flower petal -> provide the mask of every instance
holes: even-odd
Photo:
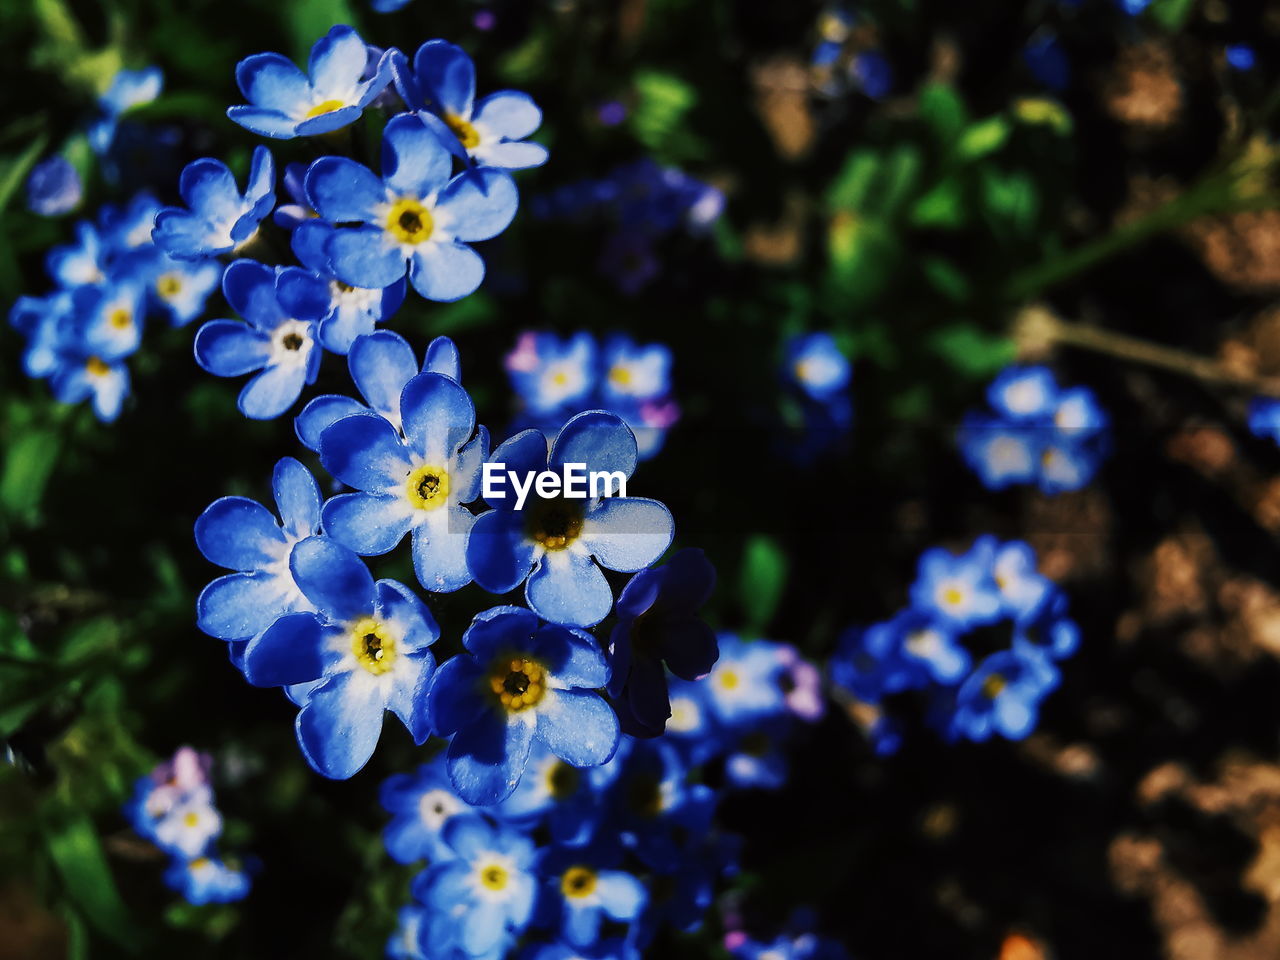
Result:
[[[416,291],[426,299],[441,302],[456,301],[474,292],[482,282],[485,272],[484,260],[473,250],[463,243],[449,241],[425,245],[414,252],[410,265],[409,279]]]
[[[585,691],[548,689],[537,707],[537,734],[551,751],[566,762],[578,767],[597,766],[607,762],[617,749],[619,734],[618,720],[612,709],[597,693]]]
[[[534,733],[534,724],[519,714],[509,715],[490,709],[484,711],[468,726],[458,731],[448,749],[446,765],[452,782],[460,797],[473,805],[492,805],[510,795],[524,773]]]
[[[536,131],[542,120],[542,112],[529,95],[520,91],[507,90],[491,93],[476,103],[472,122],[508,140],[521,140]]]
[[[325,156],[314,161],[308,169],[305,180],[305,191],[309,203],[322,217],[334,224],[358,221],[371,222],[375,217],[375,207],[386,200],[386,189],[381,179],[366,167],[345,157]]]
[[[311,85],[298,67],[285,57],[277,53],[262,53],[247,57],[238,63],[235,72],[237,84],[248,101],[256,107],[274,111],[294,117],[305,113],[311,102]]]
[[[361,555],[381,555],[389,552],[397,546],[409,530],[412,509],[404,499],[384,495],[359,492],[337,495],[324,504],[324,529],[329,536]]]
[[[475,411],[470,396],[455,380],[438,373],[422,373],[409,380],[401,396],[403,430],[411,448],[430,464],[447,465],[457,450],[470,439],[475,427]]]
[[[267,627],[284,611],[291,586],[287,578],[265,573],[235,573],[215,579],[205,587],[197,600],[197,626],[206,633],[223,640],[238,640],[253,637]]]
[[[567,551],[547,552],[530,574],[526,587],[526,598],[531,608],[541,617],[549,622],[584,627],[593,626],[607,616],[613,604],[612,592],[601,570],[590,558]]]
[[[353,381],[370,407],[395,425],[400,422],[400,399],[406,383],[417,373],[417,362],[412,348],[402,336],[390,330],[381,330],[357,339],[353,344],[348,355],[348,364]]]
[[[674,521],[668,508],[657,500],[626,497],[609,497],[602,500],[585,515],[580,540],[605,568],[625,572],[633,572],[643,569],[656,561],[669,546],[674,536]]]
[[[475,91],[475,69],[470,57],[458,46],[443,40],[431,40],[421,45],[415,55],[414,62],[416,80],[432,109],[452,114],[466,119],[471,117]]]
[[[525,538],[523,514],[509,510],[495,510],[479,516],[471,530],[466,549],[467,564],[472,576],[480,586],[491,593],[502,594],[514,589],[528,576],[533,565],[535,546]]]
[[[307,378],[307,367],[296,365],[268,366],[243,388],[238,399],[238,407],[245,416],[251,419],[272,419],[281,415],[293,405],[300,395]]]
[[[373,609],[375,598],[374,582],[364,562],[353,552],[335,541],[321,537],[310,537],[296,544],[290,556],[290,566],[299,588],[321,613],[336,622],[348,622],[367,615]]]
[[[245,323],[227,319],[208,321],[197,333],[194,344],[195,359],[202,368],[215,376],[234,377],[260,369],[265,365],[270,353],[270,343],[268,338]]]
[[[281,686],[312,681],[320,678],[334,657],[326,648],[328,639],[327,632],[312,613],[296,613],[280,617],[247,645],[244,655],[244,670],[247,681],[256,686]]]
[[[211,504],[198,518],[195,525],[195,540],[202,554],[211,562],[231,570],[244,571],[258,570],[282,559],[285,539],[277,521],[266,508],[257,502],[244,497],[223,497]]]
[[[291,538],[298,539],[313,535],[320,522],[321,498],[319,487],[309,470],[294,458],[284,457],[277,463],[273,473],[273,493],[285,530]]]
[[[415,114],[401,114],[389,120],[384,131],[382,145],[382,171],[388,188],[395,194],[421,199],[440,191],[448,180],[452,165],[450,154]]]
[[[311,399],[295,419],[295,431],[300,441],[309,449],[318,452],[323,431],[339,420],[351,415],[369,412],[366,407],[350,397],[339,395],[324,395]]]
[[[338,279],[350,285],[365,288],[378,288],[390,286],[405,276],[409,262],[398,246],[386,244],[386,233],[380,227],[366,226],[336,230],[326,245],[332,271]]]
[[[343,418],[326,429],[321,437],[320,451],[322,463],[335,478],[356,489],[368,492],[393,495],[399,493],[411,466],[398,432],[387,420],[370,412]]]
[[[298,715],[295,724],[298,741],[307,760],[317,772],[332,779],[348,779],[363,768],[373,754],[380,736],[385,707],[377,686],[349,673],[333,677],[314,691]]]
[[[637,447],[634,435],[624,421],[615,415],[601,410],[579,413],[568,420],[553,443],[550,456],[550,468],[558,470],[564,463],[583,463],[588,472],[620,472],[629,478],[634,471],[637,461]]]
[[[452,179],[441,192],[436,205],[437,216],[445,222],[450,233],[458,240],[469,242],[487,240],[499,234],[512,222],[519,204],[519,195],[513,179],[503,171],[490,167],[477,167],[465,171]]]
[[[344,25],[336,25],[313,45],[309,58],[308,69],[312,86],[319,99],[343,99],[358,84],[368,62],[368,47],[352,27]]]

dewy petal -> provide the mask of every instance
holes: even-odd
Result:
[[[400,648],[409,653],[423,653],[439,636],[439,628],[428,609],[412,590],[397,581],[385,579],[376,583],[377,605],[377,616],[395,627],[400,633]]]
[[[421,45],[415,55],[414,64],[417,84],[431,101],[432,108],[467,119],[471,117],[475,92],[475,70],[470,57],[458,46],[443,40],[432,40]]]
[[[387,287],[404,277],[408,266],[408,261],[397,245],[389,245],[385,242],[386,234],[380,227],[365,226],[335,230],[326,245],[333,274],[341,281],[352,286],[367,288]]]
[[[330,236],[335,228],[324,220],[312,217],[297,224],[292,233],[290,243],[295,256],[306,268],[318,274],[325,275],[329,273],[329,260],[327,250],[327,244]]]
[[[483,675],[483,668],[472,658],[465,656],[454,656],[440,665],[433,675],[427,697],[431,725],[438,735],[446,737],[477,722],[481,712],[489,710],[477,686]]]
[[[223,275],[223,294],[234,310],[257,328],[269,333],[285,317],[276,298],[275,282],[276,276],[274,269],[256,261],[247,259],[238,259],[228,266]]]
[[[374,413],[363,413],[347,417],[333,424],[322,433],[320,449],[322,463],[335,478],[356,489],[374,493],[398,494],[412,467],[394,425]]]
[[[401,114],[389,120],[384,131],[382,146],[382,171],[388,188],[393,194],[421,199],[440,191],[447,183],[452,166],[450,154],[415,114]]]
[[[645,904],[647,899],[645,888],[637,878],[630,874],[619,870],[601,871],[598,879],[597,890],[604,910],[615,921],[626,922],[636,917]]]
[[[524,536],[524,518],[521,513],[510,510],[494,510],[479,516],[472,528],[466,547],[467,565],[471,575],[482,588],[492,593],[503,594],[517,587],[529,574],[534,562],[534,545]]]
[[[481,612],[475,616],[462,637],[463,646],[480,662],[487,662],[501,650],[509,648],[521,648],[532,645],[538,626],[538,620],[535,614],[526,608],[508,605],[500,605]]]
[[[490,94],[476,103],[472,122],[508,140],[521,140],[535,132],[542,121],[542,112],[529,95],[520,91],[506,90]]]
[[[639,571],[656,561],[670,545],[674,534],[674,524],[669,508],[654,499],[610,497],[602,500],[584,518],[580,540],[605,568],[625,572]]]
[[[320,678],[335,657],[326,649],[328,634],[313,614],[307,613],[283,615],[249,643],[244,655],[244,673],[249,682],[257,686],[281,686],[312,681]]]
[[[245,105],[235,105],[228,108],[227,115],[232,121],[255,134],[276,139],[291,139],[298,136],[298,124],[295,119],[277,110]]]
[[[409,530],[412,508],[403,498],[358,492],[338,495],[324,504],[324,529],[329,536],[361,555],[381,555],[389,552],[397,546]]]
[[[269,339],[248,325],[234,320],[225,319],[210,321],[202,326],[197,333],[194,344],[196,362],[205,370],[217,376],[228,377],[238,376],[263,368],[270,354],[270,344]]]
[[[597,693],[585,691],[548,689],[536,709],[538,736],[554,754],[575,767],[597,766],[606,762],[612,757],[617,747],[619,736],[618,720],[614,712]]]
[[[222,162],[211,158],[201,158],[187,165],[180,176],[179,191],[182,198],[192,212],[210,221],[219,222],[239,216],[244,205],[231,170]]]
[[[609,682],[610,672],[603,653],[592,636],[584,631],[548,623],[538,630],[533,643],[533,651],[546,663],[553,682],[556,687],[602,688]]]
[[[359,338],[353,343],[348,355],[348,365],[353,380],[362,395],[371,408],[392,423],[398,425],[400,421],[400,399],[405,385],[417,372],[417,365],[413,350],[403,337],[391,330],[381,330]]]
[[[266,368],[249,382],[242,390],[238,398],[238,407],[245,416],[251,419],[272,419],[286,412],[299,397],[307,378],[307,368],[293,365],[286,366],[282,365]]]
[[[336,675],[316,689],[297,716],[296,731],[304,756],[316,771],[332,779],[348,779],[363,768],[373,754],[380,736],[385,705],[377,685],[351,673]]]
[[[455,343],[448,336],[438,336],[428,345],[424,366],[424,372],[433,372],[448,376],[461,383],[460,357]]]
[[[567,551],[547,552],[530,575],[526,587],[526,598],[531,608],[541,617],[549,622],[584,627],[594,626],[607,616],[612,606],[613,599],[611,590],[602,572],[591,558]]]
[[[249,103],[256,107],[279,112],[295,118],[305,114],[311,103],[311,87],[307,79],[295,64],[278,53],[261,53],[246,58],[238,63],[235,72],[237,84]]]
[[[333,223],[370,222],[376,219],[376,206],[386,201],[386,189],[381,179],[366,167],[344,157],[325,156],[314,161],[308,169],[305,180],[305,190],[308,202],[322,217]]]
[[[485,272],[484,261],[474,250],[462,243],[448,241],[424,245],[413,253],[409,279],[417,292],[426,299],[441,302],[456,301],[474,292],[482,282]]]
[[[357,86],[368,62],[368,48],[353,28],[345,25],[336,25],[313,45],[309,58],[308,70],[317,99],[345,99]]]
[[[421,585],[432,593],[452,592],[470,583],[472,579],[467,562],[466,552],[470,531],[477,518],[462,506],[451,505],[436,511],[413,530],[412,551],[415,572]]]
[[[470,396],[456,381],[441,374],[423,372],[409,380],[401,395],[402,426],[411,449],[431,464],[447,465],[458,449],[470,439],[475,428],[475,411]]]
[[[579,413],[568,420],[554,441],[550,456],[551,469],[558,471],[564,463],[582,463],[587,472],[620,472],[629,478],[634,471],[637,461],[637,447],[634,435],[624,421],[615,415],[601,410]]]
[[[460,797],[473,805],[492,805],[510,795],[524,773],[535,729],[532,716],[485,710],[467,727],[458,731],[448,749],[447,768],[452,782]]]
[[[549,157],[548,149],[539,143],[527,141],[501,141],[493,143],[482,144],[471,151],[476,161],[487,167],[495,167],[510,170],[528,169],[545,164]]]
[[[337,421],[351,415],[367,412],[367,408],[352,398],[341,395],[323,395],[310,400],[295,420],[295,431],[300,441],[308,449],[318,452],[321,436],[324,430]]]
[[[349,105],[302,121],[297,126],[297,135],[302,136],[316,136],[331,132],[346,126],[356,121],[362,115],[362,107],[355,105]]]
[[[276,520],[266,508],[257,502],[244,497],[223,497],[211,504],[195,522],[195,540],[202,554],[211,562],[232,570],[253,572],[282,559],[285,539]]]
[[[284,611],[291,585],[287,578],[265,573],[235,573],[216,579],[204,588],[197,601],[197,624],[202,631],[223,640],[249,639],[270,625]]]
[[[273,473],[273,494],[285,529],[291,538],[298,539],[313,535],[320,522],[321,496],[318,485],[309,470],[293,457],[284,457],[277,463]]]
[[[325,615],[335,622],[349,622],[368,615],[373,608],[375,599],[374,582],[366,566],[355,553],[335,541],[320,537],[311,537],[300,542],[292,549],[290,565],[294,578],[303,594]]]
[[[396,715],[410,733],[417,745],[423,744],[431,735],[426,693],[433,673],[434,659],[429,652],[406,656],[406,665],[400,667],[386,705],[387,709]]]
[[[436,207],[439,216],[447,223],[451,235],[464,242],[484,241],[498,235],[512,222],[519,204],[518,190],[509,174],[491,167],[478,167],[464,171],[452,179],[440,194]]]
[[[318,320],[327,314],[332,302],[332,296],[328,282],[309,270],[290,266],[278,270],[275,283],[276,298],[281,307],[290,318],[308,321]]]

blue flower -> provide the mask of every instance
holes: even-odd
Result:
[[[467,563],[476,582],[490,592],[504,594],[527,580],[525,594],[531,608],[547,621],[588,627],[605,618],[612,605],[612,592],[600,568],[634,573],[652,564],[668,547],[675,531],[670,511],[658,501],[631,497],[606,496],[588,500],[533,497],[517,511],[515,495],[487,500],[495,509],[478,517],[467,546]],[[630,478],[638,459],[634,435],[620,418],[602,411],[589,411],[570,418],[548,451],[546,437],[538,430],[526,430],[502,444],[488,460],[527,480],[546,468],[561,473],[564,464],[584,464],[586,473],[606,472]]]
[[[385,288],[370,289],[351,286],[334,278],[329,269],[326,249],[334,228],[326,223],[312,219],[298,225],[292,234],[292,248],[302,264],[317,274],[328,279],[331,299],[328,311],[319,323],[318,332],[319,341],[324,348],[341,355],[347,354],[357,337],[373,333],[376,324],[390,317],[403,302],[407,285],[403,278]]]
[[[316,613],[285,614],[251,641],[245,652],[245,676],[257,686],[281,686],[323,679],[309,694],[296,720],[297,739],[308,762],[318,773],[333,779],[349,779],[365,765],[376,748],[387,709],[396,714],[420,745],[430,734],[425,693],[436,664],[429,648],[440,633],[429,611],[411,591],[393,580],[374,581],[359,556],[332,540],[313,536],[292,547],[289,564],[298,587],[316,609]]]
[[[452,658],[439,668],[428,692],[432,725],[440,736],[454,735],[446,756],[449,775],[459,795],[472,804],[494,804],[510,795],[524,774],[532,744],[537,740],[565,762],[577,767],[595,766],[607,762],[618,746],[618,720],[596,691],[608,682],[608,665],[592,637],[583,631],[540,622],[531,611],[502,605],[477,615],[461,639],[467,653]]]
[[[887,629],[896,634],[902,663],[912,676],[900,690],[918,686],[930,681],[945,684],[955,683],[967,673],[971,665],[971,657],[959,640],[954,630],[934,619],[931,615],[910,608],[901,612],[886,624]]]
[[[1224,54],[1227,64],[1234,70],[1245,72],[1250,71],[1255,67],[1257,60],[1254,48],[1246,44],[1231,44],[1226,47]]]
[[[512,793],[494,809],[501,819],[520,825],[524,829],[530,829],[546,821],[553,842],[576,845],[588,839],[599,818],[599,794],[611,774],[599,778],[598,773],[612,770],[612,764],[592,769],[591,776],[555,755],[541,742],[532,746],[525,772]]]
[[[434,592],[453,592],[471,581],[467,557],[468,538],[477,518],[463,505],[476,500],[480,491],[480,471],[488,450],[488,432],[476,429],[474,405],[465,390],[452,378],[436,373],[421,373],[406,384],[400,398],[400,431],[394,423],[369,412],[347,416],[325,429],[321,437],[321,460],[332,475],[357,491],[332,497],[324,507],[324,526],[329,535],[363,555],[380,555],[391,551],[411,531],[415,572],[422,586]]]
[[[1257,436],[1270,439],[1274,442],[1280,443],[1280,399],[1263,396],[1253,397],[1250,403],[1247,415],[1247,421],[1250,431]]]
[[[52,248],[46,258],[46,268],[51,278],[62,288],[71,289],[88,284],[102,283],[107,277],[107,250],[96,228],[85,220],[75,225],[76,242]]]
[[[50,376],[58,366],[58,349],[63,338],[63,331],[75,322],[72,291],[62,290],[42,297],[23,296],[18,298],[10,309],[9,317],[10,325],[27,339],[22,360],[24,373],[31,378],[44,378]]]
[[[721,753],[724,747],[722,729],[711,707],[708,685],[700,681],[688,681],[670,677],[667,682],[669,693],[670,713],[662,738],[677,749],[683,760],[691,766],[701,765]]]
[[[741,789],[777,790],[785,784],[789,769],[786,751],[788,744],[790,726],[785,719],[778,716],[740,734],[731,744],[725,755],[724,772],[727,785]]]
[[[326,245],[333,274],[344,283],[365,288],[387,288],[406,274],[418,293],[429,300],[452,301],[468,295],[478,287],[484,275],[484,262],[467,243],[493,238],[508,226],[517,210],[518,196],[513,180],[503,172],[489,168],[471,169],[450,179],[451,161],[449,153],[415,115],[393,117],[384,130],[381,179],[364,166],[344,157],[321,157],[309,167],[305,190],[312,206],[331,224],[358,224],[337,229]]]
[[[1012,541],[999,545],[993,537],[984,537],[975,542],[975,547],[981,544],[992,551],[992,572],[1003,602],[1006,615],[1017,619],[1029,613],[1039,605],[1046,594],[1053,589],[1052,582],[1038,573],[1035,551],[1024,541]]]
[[[819,402],[825,402],[846,389],[851,377],[850,364],[831,336],[825,333],[814,333],[793,338],[788,342],[786,350],[786,368],[796,384],[812,399]]]
[[[163,88],[163,72],[157,67],[150,67],[140,70],[121,70],[116,73],[108,89],[99,99],[100,116],[89,128],[87,132],[90,145],[94,152],[100,155],[109,151],[115,138],[119,119],[129,109],[154,101],[160,94]]]
[[[504,362],[514,388],[523,407],[534,417],[577,412],[594,391],[597,381],[595,340],[583,331],[564,341],[552,333],[526,332],[520,336],[514,350],[507,355]]]
[[[956,555],[942,548],[931,548],[920,556],[916,579],[911,588],[911,600],[914,608],[935,617],[943,624],[961,631],[994,622],[1001,617],[1001,598],[991,570],[989,546],[979,543],[964,554]]]
[[[397,928],[389,939],[385,951],[385,956],[390,960],[427,960],[427,955],[423,952],[421,940],[427,926],[427,910],[415,904],[400,907],[397,916]]]
[[[83,189],[79,175],[74,166],[62,155],[52,155],[33,167],[26,182],[28,209],[42,216],[57,216],[71,211],[82,201]]]
[[[202,856],[192,859],[180,859],[173,861],[164,876],[165,883],[180,894],[190,903],[197,906],[214,903],[229,903],[244,899],[249,893],[251,882],[247,873],[229,866],[222,861],[211,857]]]
[[[599,940],[602,924],[606,919],[618,923],[628,923],[636,919],[647,904],[646,889],[635,876],[620,868],[623,851],[611,844],[598,842],[581,846],[553,848],[546,851],[539,860],[539,872],[546,877],[544,895],[539,906],[539,925],[558,929],[559,935],[569,945],[581,948],[590,947]]]
[[[442,836],[455,858],[433,864],[413,881],[413,896],[429,908],[427,941],[434,952],[456,946],[472,957],[501,956],[505,946],[528,926],[534,905],[536,881],[532,871],[535,847],[528,838],[509,828],[491,824],[477,815],[452,818],[445,826]]]
[[[1044,429],[1006,421],[978,413],[966,414],[958,432],[958,441],[964,460],[988,489],[1000,490],[1016,484],[1033,482],[1037,476],[1043,449]]]
[[[698,617],[698,609],[706,603],[715,584],[715,571],[701,550],[687,549],[676,553],[667,564],[636,573],[617,599],[617,622],[610,636],[610,696],[616,703],[625,731],[635,736],[654,736],[662,734],[671,711],[664,665],[677,677],[692,681],[709,674],[719,654],[715,633]]]
[[[142,289],[131,281],[81,287],[74,292],[72,301],[76,316],[76,331],[82,347],[88,354],[107,360],[123,359],[136,351],[141,342],[142,328],[145,315],[145,303]]]
[[[527,94],[510,90],[497,92],[475,101],[475,68],[470,58],[460,47],[442,40],[432,40],[418,47],[411,69],[408,58],[394,50],[391,65],[397,88],[411,110],[417,110],[423,122],[452,154],[464,160],[469,158],[481,166],[512,169],[535,167],[545,163],[548,155],[544,146],[524,140],[538,129],[542,118],[541,111]]]
[[[250,56],[236,64],[236,82],[249,104],[229,107],[226,114],[232,121],[261,136],[284,139],[328,133],[350,124],[359,118],[363,110],[390,83],[389,54],[383,56],[369,79],[363,80],[370,57],[369,48],[350,26],[337,25],[315,43],[311,51],[307,76],[289,59],[277,53],[263,53]]]
[[[952,733],[976,741],[986,741],[994,733],[1013,740],[1024,739],[1034,728],[1037,722],[1039,703],[1058,685],[1059,675],[1057,668],[1039,654],[1016,648],[992,654],[980,663],[957,692],[955,712],[951,720]]]
[[[173,258],[156,249],[151,256],[147,257],[144,269],[151,301],[168,314],[172,326],[181,327],[193,321],[203,313],[209,296],[222,283],[224,267],[217,259],[183,260]]]
[[[274,162],[270,153],[264,146],[255,148],[245,191],[242,195],[229,168],[218,159],[203,158],[188,164],[182,172],[178,191],[189,209],[170,207],[162,209],[157,215],[153,232],[154,243],[170,255],[179,259],[192,259],[231,252],[249,241],[257,231],[260,222],[274,207]]]
[[[112,423],[119,415],[130,388],[129,372],[121,361],[104,359],[88,353],[78,346],[72,345],[59,349],[55,368],[51,377],[51,386],[55,397],[60,403],[74,404],[90,398],[95,415],[104,423]]]
[[[716,804],[716,795],[708,786],[688,782],[688,769],[675,749],[661,740],[635,740],[624,737],[614,762],[619,768],[608,789],[610,818],[605,835],[617,833],[642,861],[655,870],[665,872],[687,868],[687,848],[708,833]]]
[[[202,590],[197,601],[197,626],[209,635],[228,641],[247,641],[268,628],[280,615],[311,609],[311,605],[296,585],[288,562],[294,545],[314,535],[319,528],[321,499],[318,485],[308,470],[295,459],[286,457],[277,462],[273,475],[273,492],[281,523],[261,504],[246,497],[223,497],[208,506],[195,523],[195,539],[198,549],[210,562],[236,572],[217,578]]]
[[[281,415],[297,400],[305,384],[314,382],[322,355],[316,344],[316,323],[328,310],[330,299],[328,285],[313,274],[296,267],[271,268],[252,260],[237,260],[227,267],[223,279],[223,293],[230,306],[249,322],[218,318],[204,324],[196,335],[194,347],[196,360],[203,369],[219,377],[234,377],[259,371],[241,390],[237,404],[244,415],[254,419],[270,419]]]
[[[281,179],[287,195],[293,202],[280,204],[273,213],[273,220],[278,226],[291,231],[301,224],[318,216],[311,207],[305,193],[305,182],[306,166],[297,162],[291,162],[286,165]]]
[[[316,397],[309,402],[295,420],[295,430],[300,440],[307,448],[318,452],[323,431],[344,417],[358,413],[372,412],[391,422],[398,430],[402,427],[400,397],[405,385],[419,372],[413,350],[400,334],[387,329],[357,338],[347,356],[350,375],[366,404],[344,395],[328,394]],[[456,347],[448,337],[437,337],[428,347],[422,371],[440,373],[460,382],[460,365]]]
[[[441,837],[442,829],[452,818],[469,810],[468,806],[454,791],[441,762],[434,761],[421,765],[415,774],[398,774],[385,781],[380,788],[380,803],[394,817],[384,830],[384,842],[390,856],[398,862],[406,864],[425,859],[435,860],[449,857],[449,851]]]
[[[1069,603],[1066,593],[1051,585],[1039,597],[1037,603],[1020,617],[1015,626],[1014,647],[1028,650],[1053,660],[1061,660],[1075,653],[1079,646],[1080,636],[1079,628],[1067,615]]]
[[[781,664],[778,645],[763,641],[745,642],[735,635],[722,633],[718,636],[719,658],[705,679],[712,708],[718,719],[727,726],[748,724],[786,712],[784,689],[777,679]]]
[[[1023,51],[1023,59],[1031,73],[1039,83],[1051,90],[1060,93],[1069,86],[1071,79],[1071,67],[1070,62],[1056,34],[1050,31],[1045,30],[1036,33],[1028,42]]]

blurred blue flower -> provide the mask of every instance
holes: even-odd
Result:
[[[69,212],[79,205],[83,196],[83,189],[79,174],[71,163],[62,155],[52,155],[33,167],[26,182],[28,208],[33,212],[43,216],[57,216]]]
[[[1039,704],[1058,684],[1059,674],[1055,666],[1038,653],[1017,647],[994,653],[981,662],[957,692],[955,712],[950,724],[953,734],[977,741],[985,741],[995,733],[1012,740],[1023,739],[1034,729],[1037,721]]]
[[[94,152],[100,155],[109,152],[115,139],[120,117],[130,109],[154,101],[163,90],[163,72],[157,67],[149,67],[139,70],[121,70],[117,72],[107,90],[99,99],[99,116],[90,126],[87,132],[90,145]]]
[[[170,207],[162,209],[156,217],[153,238],[158,247],[177,259],[191,259],[231,252],[248,243],[255,234],[261,221],[271,210],[275,202],[273,157],[264,146],[255,147],[245,191],[241,193],[230,170],[221,160],[202,158],[187,165],[182,172],[179,184],[179,193],[189,209]]]
[[[229,866],[223,861],[207,856],[202,856],[193,859],[173,861],[164,874],[165,883],[172,889],[178,892],[190,903],[197,906],[215,903],[229,903],[244,899],[249,893],[251,882],[247,872]]]
[[[379,795],[381,804],[393,817],[383,833],[386,850],[395,861],[406,864],[425,859],[433,860],[449,858],[450,852],[442,838],[443,827],[454,817],[469,812],[470,808],[454,791],[442,763],[443,755],[438,755],[431,762],[421,765],[415,773],[394,775],[382,784]]]
[[[622,850],[611,842],[598,841],[580,846],[551,848],[540,856],[539,870],[546,878],[539,907],[537,924],[557,931],[559,939],[576,948],[591,947],[599,941],[603,922],[628,923],[636,919],[647,903],[646,889],[638,878],[621,868]]]

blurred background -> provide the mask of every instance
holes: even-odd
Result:
[[[717,810],[722,826],[744,837],[732,910],[767,929],[805,903],[854,957],[1046,958],[1101,957],[1245,960],[1280,956],[1280,459],[1275,439],[1249,427],[1250,404],[1280,383],[1280,85],[1280,3],[1215,0],[968,0],[868,0],[847,4],[713,0],[414,1],[384,14],[361,0],[0,1],[0,303],[46,291],[45,254],[74,238],[74,223],[145,188],[170,205],[184,163],[221,156],[242,179],[256,139],[227,120],[237,60],[275,50],[299,61],[334,23],[352,24],[370,44],[405,48],[445,36],[474,57],[483,89],[526,89],[541,107],[549,163],[520,177],[522,208],[510,230],[482,247],[490,272],[478,293],[450,306],[410,298],[390,325],[420,349],[438,334],[455,338],[480,419],[501,436],[518,411],[504,361],[523,331],[619,333],[669,346],[679,419],[636,477],[675,514],[678,545],[703,547],[720,574],[707,617],[718,629],[788,642],[821,663],[846,627],[887,619],[904,606],[920,552],[934,545],[963,550],[980,533],[1030,542],[1043,572],[1066,590],[1082,639],[1027,740],[946,743],[908,708],[900,750],[881,756],[860,707],[844,699],[793,746],[783,789],[734,793]],[[300,759],[285,698],[247,685],[193,620],[195,595],[217,572],[194,548],[191,525],[209,502],[228,493],[265,499],[272,465],[285,454],[304,458],[289,420],[248,422],[234,408],[238,384],[208,376],[191,360],[192,329],[153,324],[132,364],[132,394],[114,425],[23,374],[21,335],[0,328],[0,946],[0,957],[380,957],[413,874],[383,851],[378,783],[425,755],[389,723],[372,764],[348,783],[321,780]],[[1111,420],[1108,451],[1079,488],[1048,493],[1025,483],[992,491],[962,454],[956,431],[994,376],[1014,362],[1050,364],[1061,384],[1088,385]],[[194,907],[163,886],[164,856],[133,833],[122,810],[136,779],[185,744],[213,755],[226,844],[261,864],[242,903]],[[851,411],[816,413],[788,372],[789,343],[821,331],[852,364]],[[122,112],[109,149],[97,150],[90,134],[119,69],[161,68],[163,91]],[[589,187],[686,178],[698,186],[677,210],[618,211]],[[82,193],[66,209],[42,214],[31,171],[56,153],[72,166]],[[699,933],[662,938],[649,956],[726,956],[716,910]],[[475,586],[430,601],[446,636],[458,637],[483,596]],[[327,362],[312,393],[348,391],[344,364]],[[295,140],[274,147],[278,162],[311,160],[316,148]],[[378,572],[413,582],[407,556]],[[231,315],[215,291],[204,317]]]

